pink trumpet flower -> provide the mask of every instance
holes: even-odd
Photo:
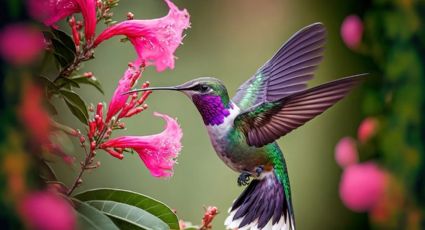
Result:
[[[95,33],[97,17],[96,16],[96,0],[28,0],[28,7],[29,11],[33,18],[43,22],[46,26],[52,26],[59,21],[75,13],[81,12],[84,19],[84,23],[85,35],[87,43],[92,43]]]
[[[173,173],[173,167],[176,162],[176,159],[181,149],[181,145],[182,131],[177,121],[166,115],[158,113],[154,113],[155,116],[162,117],[166,122],[166,126],[164,131],[158,134],[147,136],[124,136],[111,139],[101,145],[100,148],[104,149],[113,156],[119,158],[119,159],[123,157],[121,153],[118,152],[124,149],[132,149],[137,152],[142,160],[153,176],[158,177],[170,177]]]
[[[169,8],[169,12],[165,17],[149,20],[129,20],[118,23],[106,29],[98,36],[94,42],[94,46],[98,45],[102,42],[116,35],[126,35],[135,48],[138,55],[138,60],[143,62],[147,65],[155,65],[158,71],[162,71],[167,68],[174,69],[174,52],[181,43],[183,38],[183,30],[190,26],[189,15],[186,9],[180,10],[169,0],[165,0]]]
[[[129,94],[123,94],[131,90],[132,87],[134,86],[141,75],[141,63],[139,62],[133,63],[135,64],[130,63],[128,68],[120,80],[116,89],[113,95],[109,104],[106,120],[105,122],[108,123],[112,117],[125,107],[125,105],[129,97]]]

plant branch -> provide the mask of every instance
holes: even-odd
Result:
[[[118,120],[114,120],[114,121],[104,127],[100,133],[99,137],[96,141],[95,143],[96,143],[94,148],[90,148],[90,151],[88,151],[86,145],[82,144],[83,147],[85,152],[85,158],[81,165],[81,168],[79,173],[75,179],[73,183],[71,188],[68,190],[67,194],[68,196],[72,195],[73,191],[82,183],[82,177],[86,169],[89,169],[90,164],[92,164],[95,156],[95,152],[98,148],[99,146],[102,142],[109,127],[113,127],[117,124]]]

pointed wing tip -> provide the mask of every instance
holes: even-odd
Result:
[[[337,80],[341,80],[345,79],[354,83],[358,84],[366,80],[367,78],[370,74],[368,73],[360,73],[362,74],[357,74],[345,77]]]

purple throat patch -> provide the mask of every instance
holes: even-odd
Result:
[[[226,108],[223,103],[220,96],[212,95],[194,95],[193,97],[193,101],[198,109],[203,119],[205,125],[219,125],[223,123],[225,118],[226,117],[230,115],[230,113],[229,108]]]

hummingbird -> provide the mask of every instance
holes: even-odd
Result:
[[[209,135],[212,145],[220,159],[233,170],[240,174],[236,182],[240,185],[248,185],[239,197],[233,202],[225,223],[227,229],[237,229],[241,230],[256,229],[277,230],[284,229],[295,230],[294,210],[287,166],[283,153],[276,140],[294,130],[320,114],[340,100],[356,85],[364,78],[365,74],[360,74],[342,78],[308,89],[307,82],[313,78],[314,72],[322,59],[327,31],[322,23],[314,23],[298,31],[249,79],[240,86],[233,98],[229,97],[227,89],[221,80],[210,77],[203,77],[192,80],[180,85],[168,87],[154,87],[133,90],[127,93],[151,90],[172,90],[182,92],[190,98],[200,113]]]

